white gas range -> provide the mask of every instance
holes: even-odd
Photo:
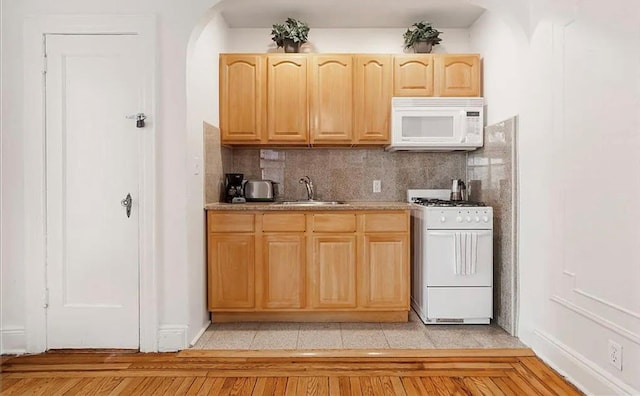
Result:
[[[407,201],[421,206],[412,210],[412,288],[411,305],[425,324],[488,324],[492,318],[493,270],[493,209],[483,204],[465,201],[449,201],[450,190],[407,190]]]

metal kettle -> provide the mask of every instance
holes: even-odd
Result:
[[[451,201],[463,201],[467,199],[466,194],[466,187],[464,181],[460,179],[452,179],[452,184],[450,198]]]

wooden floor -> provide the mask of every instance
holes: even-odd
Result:
[[[295,351],[211,351],[191,350],[178,353],[149,354],[133,353],[52,353],[1,359],[1,395],[277,395],[563,395],[581,394],[560,376],[544,364],[528,349],[467,349],[463,350]]]

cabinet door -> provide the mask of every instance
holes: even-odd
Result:
[[[305,238],[303,234],[294,235],[264,234],[263,238],[262,253],[262,287],[261,308],[302,308],[305,304],[305,265],[306,261]]]
[[[313,259],[310,277],[310,290],[312,294],[312,305],[316,308],[352,308],[356,306],[356,235],[328,236],[313,236]]]
[[[466,97],[476,97],[481,96],[481,72],[480,59],[479,55],[438,55],[436,62],[436,78],[437,84],[436,95],[441,96]]]
[[[222,308],[253,308],[255,299],[254,282],[254,235],[226,235],[210,234],[208,240],[208,300],[209,310],[214,310]]]
[[[351,143],[352,139],[353,74],[353,66],[352,55],[316,55],[311,58],[310,88],[310,143],[335,142]]]
[[[267,63],[267,121],[268,141],[278,143],[304,143],[308,142],[307,67],[307,59],[305,55],[290,55],[269,55]]]
[[[390,55],[357,55],[355,59],[354,86],[354,117],[354,137],[355,143],[386,144],[390,143],[390,116],[392,89],[392,68]]]
[[[434,59],[433,55],[417,54],[413,55],[394,55],[394,96],[434,96]]]
[[[408,308],[409,290],[409,255],[408,234],[391,234],[382,233],[364,235],[363,259],[360,265],[358,277],[359,277],[359,305],[369,308]]]
[[[264,57],[259,55],[245,55],[224,54],[220,55],[220,121],[221,139],[223,143],[231,142],[242,143],[256,143],[262,140],[266,116],[265,111],[266,107],[264,91],[265,85]]]

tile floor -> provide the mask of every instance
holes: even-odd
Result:
[[[228,349],[251,350],[284,349],[395,349],[476,348],[525,348],[526,346],[496,325],[436,325],[424,326],[415,313],[411,311],[409,322],[403,323],[222,323],[212,324],[194,346],[193,349]]]

